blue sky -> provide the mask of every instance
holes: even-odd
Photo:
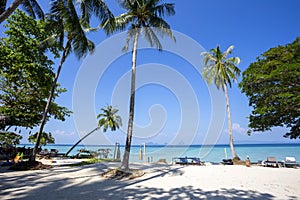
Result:
[[[215,0],[206,1],[198,0],[175,0],[166,2],[175,2],[176,15],[166,19],[180,40],[167,52],[159,52],[153,49],[142,48],[138,54],[138,69],[137,80],[140,84],[136,94],[136,114],[135,121],[138,127],[134,129],[133,144],[139,144],[144,142],[158,144],[201,144],[211,141],[204,138],[211,138],[213,143],[228,144],[227,120],[224,110],[224,98],[220,97],[216,102],[211,102],[216,98],[209,93],[215,90],[207,86],[200,76],[201,66],[200,52],[195,52],[183,43],[190,42],[203,47],[206,51],[219,45],[223,51],[231,45],[235,46],[233,55],[240,57],[241,61],[239,68],[243,71],[262,53],[273,47],[290,43],[300,34],[299,20],[300,16],[299,8],[300,4],[299,0],[289,0],[285,1],[277,0],[255,0],[249,1],[231,0],[227,1]],[[46,124],[45,129],[53,134],[58,144],[71,144],[77,141],[81,135],[93,129],[96,125],[95,114],[99,113],[101,107],[111,104],[119,108],[123,123],[122,130],[114,132],[108,131],[105,135],[99,131],[88,139],[85,144],[112,144],[116,142],[124,143],[126,137],[128,105],[129,79],[131,64],[131,53],[124,54],[116,51],[122,48],[125,42],[122,38],[122,34],[108,37],[101,30],[97,33],[89,34],[89,38],[98,46],[94,55],[78,61],[74,56],[69,56],[63,67],[59,81],[63,87],[67,88],[68,92],[63,95],[56,101],[74,111],[73,115],[64,122],[52,120]],[[235,143],[253,143],[298,142],[281,137],[286,129],[280,128],[274,128],[272,132],[254,133],[250,136],[246,134],[248,121],[247,117],[251,112],[246,95],[245,97],[235,83],[229,92]],[[105,72],[95,78],[98,82],[92,84],[92,74],[86,77],[84,72],[88,67],[101,65],[111,55],[117,55],[105,68]],[[112,0],[107,2],[115,14],[119,14],[123,11],[117,6],[116,1]],[[189,54],[199,55],[199,63],[193,64],[187,58]],[[85,96],[77,93],[80,87],[86,85],[85,91],[93,91]],[[162,42],[168,45],[171,41],[165,37]],[[183,50],[181,54],[174,53],[176,48]],[[82,115],[90,106],[92,112]],[[27,143],[26,134],[22,142]],[[210,112],[216,108],[214,115]],[[108,48],[102,49],[108,43]],[[48,5],[42,5],[45,9]],[[1,33],[5,30],[1,27]]]

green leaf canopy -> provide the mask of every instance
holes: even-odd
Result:
[[[256,62],[252,63],[243,74],[243,78],[240,84],[242,91],[246,94],[249,99],[249,105],[253,107],[253,110],[249,117],[249,127],[256,131],[267,131],[276,126],[289,128],[289,132],[284,135],[292,139],[300,138],[300,36],[293,43],[270,49],[257,58]]]

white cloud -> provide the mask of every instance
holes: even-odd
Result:
[[[69,136],[76,134],[73,132],[68,132],[61,130],[55,130],[54,132],[56,135]]]
[[[246,134],[247,131],[248,130],[242,127],[241,126],[241,125],[237,123],[233,123],[232,126],[232,131],[236,133],[245,134]],[[228,133],[228,129],[226,129],[225,132]]]
[[[240,126],[241,125],[237,123],[233,123],[232,126],[233,131],[240,133],[245,133],[248,131],[246,129]]]

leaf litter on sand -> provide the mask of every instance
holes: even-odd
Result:
[[[52,166],[43,164],[41,162],[35,161],[26,161],[22,162],[19,162],[13,165],[9,168],[9,170],[22,171],[30,170],[34,170],[47,169],[52,168]]]
[[[123,170],[120,168],[113,168],[115,169],[110,169],[106,172],[105,172],[101,175],[106,178],[110,178],[122,180],[120,179],[134,179],[142,176],[146,173],[142,170],[134,169],[130,169],[127,171]]]

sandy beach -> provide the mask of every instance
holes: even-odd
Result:
[[[300,169],[282,168],[269,168],[254,166],[249,168],[244,166],[225,166],[221,165],[203,166],[175,166],[160,164],[131,164],[131,168],[140,169],[145,170],[146,174],[139,178],[132,180],[125,180],[105,179],[100,175],[108,169],[119,166],[119,163],[97,163],[97,164],[73,167],[65,166],[56,166],[50,169],[33,171],[2,171],[0,174],[0,199],[104,199],[300,199]]]

